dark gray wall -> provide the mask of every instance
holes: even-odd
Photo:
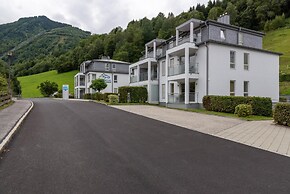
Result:
[[[104,62],[95,61],[91,63],[86,67],[86,72],[111,72],[112,70],[112,64],[116,64],[116,71],[113,72],[124,74],[129,74],[129,65],[127,64],[118,63]],[[106,64],[110,64],[110,70],[108,71],[106,71],[106,67],[105,69]]]

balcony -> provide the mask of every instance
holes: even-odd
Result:
[[[133,75],[135,76],[130,76],[130,83],[135,83],[139,80],[138,79],[137,75]]]
[[[148,52],[147,57],[145,55],[140,58],[139,57],[139,61],[143,60],[147,58],[153,58],[154,57],[154,53],[152,52]]]
[[[182,63],[179,65],[174,65],[173,67],[169,67],[168,75],[171,76],[183,74],[185,73],[185,65],[186,64]],[[198,74],[198,63],[191,63],[193,64],[189,64],[189,73],[194,73]]]
[[[85,86],[85,81],[80,81],[79,87],[80,86]]]
[[[177,104],[185,103],[185,93],[172,93],[168,94],[168,103]],[[198,93],[196,92],[190,92],[189,95],[189,102],[196,102],[196,101],[198,98]]]

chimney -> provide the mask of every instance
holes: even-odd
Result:
[[[226,24],[230,24],[230,15],[226,13],[224,14],[223,14],[217,19],[217,23],[218,22]]]

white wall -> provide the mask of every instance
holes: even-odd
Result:
[[[129,86],[129,74],[122,74],[114,73],[113,75],[117,75],[117,83],[114,83],[113,78],[112,73],[105,72],[106,75],[109,76],[108,79],[112,83],[107,83],[107,87],[103,90],[100,92],[105,93],[112,93],[114,92],[114,88],[118,88],[122,86]],[[104,73],[98,72],[90,72],[91,80],[92,81],[92,74],[94,74],[96,75],[96,79],[101,77],[100,76]],[[92,82],[89,82],[87,83],[87,87],[89,87],[90,86]],[[92,93],[92,89],[90,89],[90,93]],[[86,80],[87,82],[87,78],[86,76]],[[113,87],[112,89],[112,85],[113,83]]]
[[[244,81],[249,81],[249,96],[254,96],[271,97],[273,101],[278,101],[279,97],[279,57],[278,55],[247,49],[227,46],[216,44],[211,43],[209,46],[209,95],[230,95],[230,80],[235,80],[235,96],[243,96],[244,94],[243,87]],[[235,69],[230,69],[230,51],[232,50],[236,52]],[[249,70],[244,70],[244,53],[249,53]],[[201,69],[200,74],[199,84],[205,84],[202,77],[205,72],[203,72],[203,66],[207,63],[200,62]],[[201,50],[199,50],[200,56],[205,54],[201,54]],[[203,45],[205,52],[207,51]],[[202,58],[207,58],[203,57],[199,59],[202,60]]]

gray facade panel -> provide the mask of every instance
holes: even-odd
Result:
[[[115,63],[109,63],[94,61],[94,62],[89,64],[86,69],[86,72],[112,72],[112,65],[115,64],[116,66],[116,70],[113,72],[124,74],[129,74],[129,65],[125,64]],[[106,68],[106,64],[109,64],[109,68],[107,70]]]
[[[255,48],[262,49],[262,37],[257,36],[249,34],[245,34],[244,32],[244,38],[243,43],[244,41],[244,46],[251,47]]]

